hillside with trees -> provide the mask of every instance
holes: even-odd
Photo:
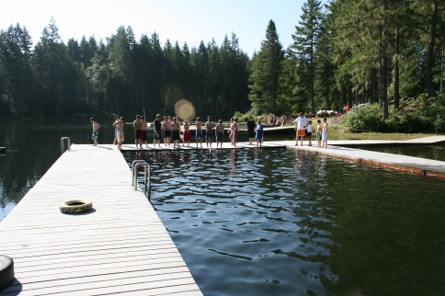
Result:
[[[69,116],[75,114],[107,113],[112,114],[136,114],[145,109],[150,113],[174,113],[174,102],[185,98],[195,106],[196,114],[227,118],[236,112],[260,114],[294,115],[300,111],[313,113],[321,109],[342,110],[344,106],[352,107],[359,104],[379,105],[368,109],[379,112],[378,119],[385,123],[383,127],[393,130],[403,129],[403,122],[414,119],[416,124],[445,127],[445,2],[437,0],[339,0],[326,2],[307,0],[303,6],[301,15],[295,15],[293,42],[287,49],[282,47],[274,20],[265,25],[265,37],[258,52],[250,57],[239,48],[238,37],[233,33],[219,45],[213,40],[201,43],[196,49],[167,40],[163,45],[156,33],[136,39],[131,27],[119,27],[114,34],[104,41],[83,37],[80,41],[71,39],[65,44],[59,36],[56,22],[51,19],[35,45],[26,28],[16,24],[0,31],[0,114],[15,116]]]

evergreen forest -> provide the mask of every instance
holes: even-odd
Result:
[[[308,113],[327,109],[340,111],[361,104],[377,105],[378,118],[383,121],[392,121],[394,126],[410,113],[437,126],[445,125],[445,2],[440,0],[338,0],[326,1],[308,0],[303,4],[301,15],[295,15],[293,43],[285,49],[279,39],[279,30],[272,19],[268,24],[256,24],[265,28],[265,34],[258,51],[251,58],[241,49],[235,32],[225,36],[222,44],[216,44],[214,40],[202,41],[197,48],[169,40],[161,44],[158,34],[142,35],[138,40],[130,27],[120,27],[104,41],[85,36],[80,40],[69,39],[66,43],[61,40],[55,20],[51,19],[38,40],[32,40],[26,27],[16,24],[0,30],[0,114],[14,116],[72,116],[78,114],[103,114],[132,116],[145,110],[150,117],[157,113],[174,114],[174,103],[184,98],[193,104],[197,115],[226,119],[236,113],[294,115],[301,111]]]

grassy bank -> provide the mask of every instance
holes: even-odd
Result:
[[[429,134],[421,133],[388,133],[370,132],[366,132],[358,133],[352,132],[346,127],[340,124],[338,118],[332,118],[328,120],[329,125],[329,139],[334,140],[397,140],[399,141],[415,139],[426,137],[434,135],[433,133]]]

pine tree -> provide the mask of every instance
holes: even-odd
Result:
[[[316,0],[307,0],[307,2],[303,4],[301,19],[298,26],[296,26],[296,30],[292,37],[294,41],[290,49],[292,56],[296,63],[297,67],[298,83],[305,86],[305,90],[303,95],[310,99],[312,112],[315,113],[315,71],[316,67],[315,63],[315,59],[319,35],[322,16],[321,9],[321,2]]]
[[[253,111],[259,113],[275,113],[277,109],[277,105],[279,90],[279,79],[281,71],[281,65],[284,55],[281,44],[279,40],[275,24],[272,20],[270,20],[266,32],[266,39],[261,44],[260,50],[253,60],[252,65],[252,73],[250,77],[250,91],[249,98],[252,102]]]

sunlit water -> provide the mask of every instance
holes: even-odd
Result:
[[[280,149],[247,150],[180,151],[123,153],[129,163],[134,159],[146,159],[153,167],[151,200],[200,287],[205,295],[445,295],[445,183],[440,180],[404,175],[296,151]]]

